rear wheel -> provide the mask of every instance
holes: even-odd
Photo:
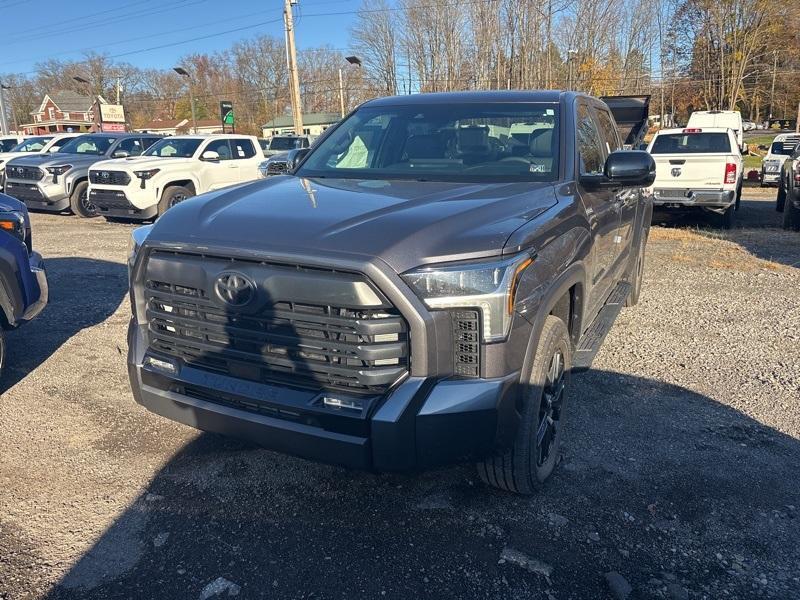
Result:
[[[526,495],[533,494],[551,474],[559,459],[564,410],[569,388],[571,364],[571,344],[566,325],[558,317],[548,316],[544,324],[528,379],[522,382],[520,416],[520,423],[513,447],[488,458],[477,465],[479,475],[486,484],[503,490]]]
[[[737,212],[740,208],[741,199],[743,187],[743,181],[740,181],[737,187],[736,194],[735,205],[735,209]]]
[[[84,181],[76,185],[70,197],[70,207],[73,213],[78,216],[84,218],[90,218],[98,216],[98,208],[89,200],[88,189],[88,182]]]
[[[728,230],[733,228],[735,219],[735,205],[730,205],[722,214],[718,216],[719,223],[721,228]]]
[[[783,184],[782,178],[778,189],[776,200],[776,208],[777,212],[783,212],[784,210],[786,198],[786,190]]]
[[[189,189],[182,186],[171,186],[164,191],[161,199],[158,205],[158,215],[161,216],[168,210],[183,201],[193,196],[193,194]]]
[[[783,213],[783,229],[795,231],[800,231],[800,209],[796,207],[791,198],[787,198],[785,202]]]

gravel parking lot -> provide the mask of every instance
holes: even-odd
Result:
[[[48,260],[52,302],[40,319],[10,336],[12,355],[0,402],[0,599],[245,598],[487,598],[614,599],[629,584],[632,598],[800,598],[800,335],[800,235],[779,230],[773,190],[746,189],[739,228],[728,233],[706,228],[704,222],[684,218],[652,229],[641,305],[623,312],[589,373],[576,377],[562,464],[541,494],[527,499],[485,489],[469,465],[409,476],[364,474],[283,456],[238,441],[201,433],[149,414],[132,401],[125,372],[127,302],[125,252],[131,225],[34,214],[34,244]]]

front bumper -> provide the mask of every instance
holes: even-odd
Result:
[[[663,189],[655,188],[653,192],[653,205],[660,208],[688,208],[693,207],[716,208],[726,208],[735,203],[737,193],[733,190],[721,190]]]
[[[202,430],[243,438],[273,450],[317,461],[366,470],[387,471],[408,471],[486,457],[497,445],[511,440],[519,418],[516,412],[519,372],[497,379],[441,379],[409,377],[382,396],[362,398],[363,408],[359,410],[330,408],[322,405],[322,398],[335,392],[318,392],[279,385],[252,382],[204,371],[176,362],[177,373],[168,373],[143,362],[148,353],[143,329],[132,319],[129,331],[128,371],[135,400],[152,412]]]
[[[41,255],[34,251],[29,257],[30,267],[39,289],[39,297],[27,308],[22,317],[22,321],[28,321],[33,319],[41,313],[47,305],[49,298],[49,288],[44,265]]]
[[[25,203],[27,207],[31,209],[58,212],[66,210],[70,205],[70,201],[63,184],[43,181],[36,182],[8,179],[5,184],[5,193]]]
[[[146,208],[140,208],[134,205],[127,196],[127,191],[122,189],[100,188],[92,186],[89,191],[89,199],[98,208],[98,214],[103,216],[143,220],[151,219],[157,216],[158,208],[157,203]]]

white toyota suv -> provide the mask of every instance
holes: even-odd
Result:
[[[144,220],[159,216],[176,204],[192,196],[257,179],[259,175],[258,166],[264,159],[256,136],[218,134],[206,136],[198,135],[185,135],[165,138],[154,144],[140,156],[102,161],[92,166],[89,172],[89,199],[97,207],[98,215]]]
[[[653,207],[677,210],[700,208],[718,214],[723,228],[732,228],[735,213],[739,206],[743,182],[743,161],[735,134],[731,129],[718,127],[714,128],[699,128],[667,129],[658,131],[647,148],[656,162],[656,178],[653,184]]]

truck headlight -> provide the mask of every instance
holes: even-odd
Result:
[[[22,213],[15,211],[7,211],[3,212],[0,212],[0,230],[5,231],[24,243],[26,238],[26,233],[25,220]]]
[[[430,309],[475,308],[481,311],[483,326],[483,340],[487,342],[502,340],[508,334],[514,310],[517,287],[521,274],[533,261],[532,255],[526,253],[504,260],[467,264],[450,264],[421,267],[405,273],[401,276]]]
[[[152,229],[153,225],[145,225],[135,229],[132,231],[128,241],[128,257],[129,277],[135,263],[138,252],[144,242]]]
[[[150,179],[158,173],[161,169],[155,168],[154,169],[134,171],[134,175],[138,178],[142,180],[146,180]]]
[[[58,165],[46,168],[47,172],[52,175],[54,183],[58,183],[58,176],[62,175],[71,169],[72,169],[72,165],[67,164],[63,165]]]

